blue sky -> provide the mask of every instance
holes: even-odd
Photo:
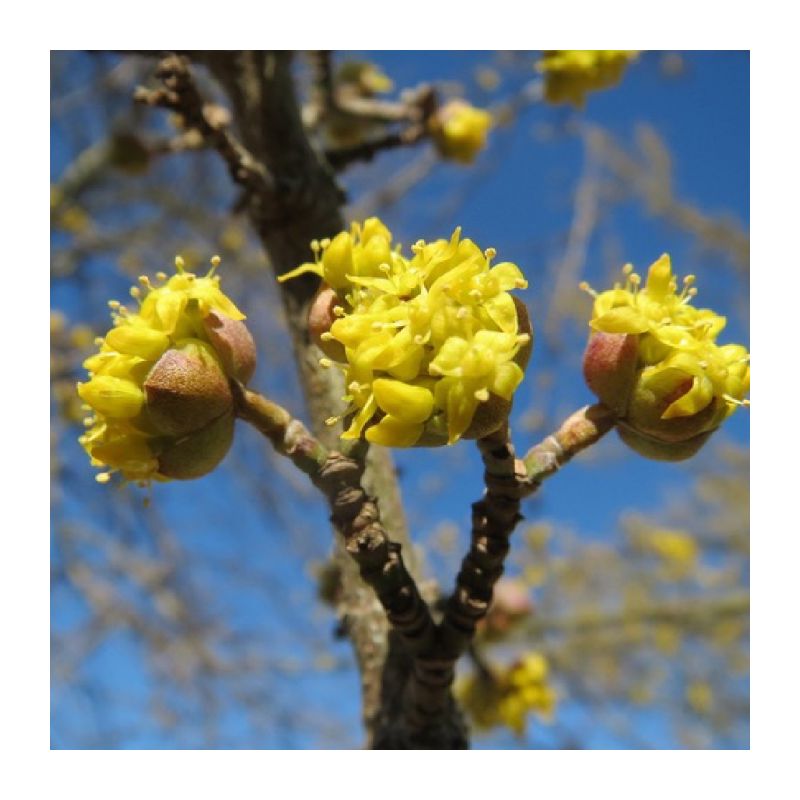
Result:
[[[256,495],[222,470],[197,482],[155,487],[157,511],[181,534],[181,544],[210,566],[209,585],[220,589],[210,600],[211,613],[225,613],[239,629],[271,636],[281,656],[308,661],[320,652],[332,653],[343,666],[333,671],[278,675],[266,690],[279,717],[299,701],[312,713],[337,719],[347,733],[343,746],[359,746],[357,679],[347,643],[332,640],[333,617],[317,609],[306,561],[326,556],[325,510],[311,493],[303,495],[304,524],[290,542],[278,513],[267,528]],[[482,247],[496,246],[500,259],[518,262],[531,283],[524,296],[536,315],[546,313],[548,269],[559,255],[572,217],[572,196],[582,169],[583,151],[579,137],[566,133],[543,139],[543,129],[565,129],[576,113],[537,105],[524,110],[511,130],[495,131],[489,152],[471,169],[445,163],[384,216],[400,242],[447,236],[457,224]],[[647,123],[656,129],[672,153],[675,194],[708,212],[727,212],[747,226],[749,219],[749,61],[746,53],[685,53],[686,72],[678,78],[665,78],[658,68],[658,55],[647,53],[629,70],[619,88],[591,96],[580,119],[601,125],[627,144],[632,142],[636,126]],[[686,491],[696,467],[714,456],[711,450],[689,464],[664,464],[640,459],[613,440],[606,445],[603,463],[579,460],[550,483],[526,512],[529,519],[551,519],[588,537],[612,537],[623,509],[657,509],[667,498]],[[749,341],[747,316],[739,310],[749,286],[713,264],[718,254],[700,253],[686,236],[646,213],[634,202],[614,206],[589,244],[586,279],[600,288],[606,278],[604,238],[614,238],[624,259],[642,269],[667,250],[679,275],[694,272],[701,292],[697,302],[729,315],[729,326],[721,341]],[[480,495],[480,474],[473,446],[462,442],[453,449],[398,452],[403,491],[414,533],[423,541],[443,520],[460,526],[460,548],[465,547],[470,502]],[[121,632],[97,649],[86,672],[102,716],[127,732],[115,746],[130,747],[192,746],[191,732],[172,739],[152,724],[145,708],[151,681],[140,649],[130,636]],[[520,451],[535,443],[521,423],[521,415],[532,407],[568,411],[593,400],[580,377],[580,357],[586,331],[570,323],[563,328],[560,352],[536,348],[513,418]],[[368,53],[402,87],[424,81],[459,81],[471,87],[467,95],[478,104],[487,99],[471,80],[475,67],[492,63],[491,53]],[[75,443],[64,442],[62,456],[74,473],[86,477],[80,496],[66,496],[59,513],[113,532],[137,523],[108,502],[107,488],[93,486],[85,457]],[[97,259],[90,269],[96,281],[89,296],[70,281],[53,280],[50,300],[72,320],[104,314],[104,297],[119,296],[128,282],[111,260]],[[288,599],[296,619],[265,624],[262,596],[214,576],[214,559],[240,559],[267,574],[275,592]],[[84,696],[67,692],[53,697],[53,746],[68,747],[98,723]],[[250,746],[313,747],[322,743],[310,721],[273,726]],[[344,178],[354,200],[390,168],[399,168],[413,156],[400,152],[387,158],[388,167],[363,166]],[[671,734],[657,713],[642,716],[641,727],[655,746],[672,746]],[[223,729],[230,742],[246,743],[248,727],[240,707],[223,714]],[[51,138],[51,177],[57,179],[71,156],[55,126]],[[53,626],[66,626],[83,611],[68,598],[53,598]],[[725,426],[724,436],[742,444],[749,441],[749,416],[738,412]],[[234,453],[246,459],[248,450],[260,445],[252,432],[240,429]],[[537,372],[554,369],[557,383],[542,396],[536,386]],[[509,734],[475,742],[477,746],[519,746]],[[219,531],[230,523],[230,507],[237,508],[237,536],[221,538]],[[265,388],[290,379],[266,374],[261,367],[255,384]],[[587,744],[598,747],[619,746],[613,737],[601,733]],[[430,479],[436,473],[450,477],[440,491]]]

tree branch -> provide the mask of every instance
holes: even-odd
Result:
[[[531,449],[524,459],[517,459],[507,425],[477,442],[485,470],[485,492],[482,499],[472,505],[471,546],[462,563],[454,591],[445,606],[444,617],[438,628],[437,648],[430,654],[423,653],[415,660],[415,675],[422,688],[414,708],[416,724],[432,726],[448,707],[456,662],[470,647],[474,639],[477,624],[485,617],[491,603],[494,585],[503,573],[505,559],[510,548],[509,539],[520,519],[520,500],[533,492],[577,453],[598,441],[614,424],[613,414],[602,405],[583,408],[571,415],[556,432]]]
[[[237,415],[252,425],[270,441],[277,452],[287,457],[306,474],[327,499],[335,526],[344,536],[346,550],[358,565],[362,579],[375,591],[393,628],[401,637],[408,651],[413,654],[431,648],[436,629],[427,604],[422,598],[416,583],[403,562],[400,545],[392,540],[382,524],[376,498],[369,496],[362,486],[363,464],[341,453],[327,448],[312,435],[299,420],[292,418],[288,411],[260,395],[234,383],[232,387],[237,406]]]

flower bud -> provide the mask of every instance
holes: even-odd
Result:
[[[219,278],[214,275],[218,261],[215,257],[211,271],[204,278],[185,271],[181,259],[176,259],[177,274],[168,279],[163,274],[155,286],[144,276],[130,294],[141,304],[136,314],[112,300],[114,326],[100,342],[99,351],[84,362],[91,379],[78,385],[78,393],[94,414],[86,420],[87,432],[79,439],[95,465],[109,469],[97,476],[100,482],[108,482],[111,472],[119,472],[124,479],[146,483],[154,479],[189,479],[206,474],[218,464],[229,449],[233,436],[234,404],[229,380],[247,381],[255,367],[255,350],[252,338],[241,320],[245,317],[219,288]]]
[[[215,351],[227,375],[245,384],[249,382],[255,372],[256,364],[256,350],[253,338],[245,324],[240,320],[233,319],[212,309],[203,319],[204,332]]]
[[[162,434],[178,437],[200,430],[213,420],[232,410],[233,400],[228,380],[211,347],[200,340],[183,340],[163,354],[150,371],[144,383],[147,419]]]
[[[604,405],[619,415],[624,416],[635,378],[638,358],[638,341],[636,336],[631,335],[596,332],[591,334],[584,357],[583,366],[584,377],[588,386]]]
[[[231,410],[199,429],[170,443],[158,456],[158,469],[160,475],[169,478],[183,480],[197,478],[209,473],[220,463],[227,453],[233,440],[234,426],[234,415]]]
[[[466,164],[472,163],[479,152],[485,148],[488,132],[492,125],[492,117],[487,111],[473,107],[465,101],[456,99],[445,104],[432,115],[428,123],[431,136],[436,147],[441,156]]]
[[[587,384],[602,402],[618,415],[618,431],[624,442],[641,454],[654,459],[678,461],[693,456],[718,426],[740,406],[748,404],[744,397],[749,389],[749,355],[742,345],[717,345],[716,339],[726,320],[707,309],[696,309],[689,303],[696,293],[691,275],[684,280],[682,291],[678,292],[669,257],[664,255],[651,266],[645,286],[629,266],[625,268],[626,284],[600,294],[590,291],[595,298],[591,327],[593,331],[584,356],[584,374]]]

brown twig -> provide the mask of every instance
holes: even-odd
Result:
[[[232,179],[247,191],[265,198],[274,191],[274,184],[268,172],[228,130],[228,114],[218,107],[204,102],[194,81],[186,57],[171,54],[161,61],[155,73],[164,85],[162,89],[137,88],[134,94],[135,101],[143,104],[165,108],[180,114],[187,129],[198,131],[206,144],[220,153],[227,165]]]
[[[326,151],[325,155],[327,160],[334,169],[339,171],[357,161],[371,161],[378,153],[400,147],[415,145],[427,137],[428,133],[427,128],[423,125],[413,125],[399,132],[391,132],[379,138],[357,144],[351,147],[339,148]]]
[[[431,725],[446,712],[457,660],[471,647],[478,623],[485,617],[491,603],[494,585],[501,576],[510,546],[509,539],[520,517],[520,502],[575,455],[595,442],[614,426],[614,415],[602,405],[582,408],[570,416],[556,432],[531,449],[523,459],[517,459],[507,425],[477,442],[485,469],[485,493],[482,499],[473,504],[471,544],[457,577],[455,590],[445,605],[444,617],[438,628],[437,647],[432,654],[421,654],[415,661],[416,678],[425,691],[421,693],[414,711],[417,723]]]
[[[394,630],[398,632],[408,650],[412,654],[430,649],[434,638],[435,628],[428,606],[421,596],[416,583],[406,568],[402,558],[400,545],[392,541],[382,525],[376,499],[368,495],[361,483],[364,467],[363,463],[327,448],[312,435],[299,420],[293,419],[289,412],[266,398],[237,384],[233,384],[238,416],[251,424],[269,440],[278,452],[290,458],[325,496],[330,507],[332,522],[343,535],[347,552],[357,562],[362,579],[375,591]]]

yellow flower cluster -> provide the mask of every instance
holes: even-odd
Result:
[[[208,320],[223,325],[245,317],[219,287],[219,277],[213,274],[220,260],[214,257],[211,270],[203,278],[185,270],[181,257],[176,259],[177,274],[171,277],[159,272],[155,286],[145,275],[139,279],[141,285],[130,290],[139,307],[135,314],[117,301],[109,301],[114,325],[105,337],[98,339],[99,351],[83,363],[91,378],[76,388],[91,415],[84,421],[88,429],[79,439],[94,466],[107,468],[96,477],[101,484],[107,482],[116,470],[127,480],[142,482],[173,477],[195,477],[181,459],[194,453],[206,467],[226,453],[233,425],[232,402],[228,381],[232,363],[230,351],[218,337],[220,352],[211,344],[216,335]]]
[[[452,100],[446,104],[431,117],[429,127],[432,138],[439,153],[445,158],[467,164],[472,163],[479,152],[485,148],[489,131],[492,125],[492,118],[489,112],[475,107],[462,100]]]
[[[578,107],[583,107],[588,92],[611,87],[620,81],[625,68],[637,55],[639,51],[623,50],[555,50],[543,52],[543,56],[536,69],[545,76],[545,96],[548,101],[554,103],[571,103]]]
[[[739,344],[718,345],[715,340],[726,324],[726,318],[708,309],[696,309],[690,302],[697,292],[693,286],[694,276],[687,276],[680,291],[672,271],[669,255],[664,254],[650,266],[645,286],[629,264],[624,269],[626,284],[595,295],[591,327],[596,332],[638,335],[638,358],[642,369],[639,379],[639,389],[660,396],[674,392],[676,396],[660,414],[662,420],[693,416],[715,403],[715,410],[705,426],[706,430],[713,430],[738,407],[747,404],[743,397],[749,390],[750,374],[748,350]]]
[[[530,327],[521,302],[518,306],[508,291],[528,286],[518,266],[510,263],[491,264],[495,251],[481,251],[470,239],[461,239],[458,228],[449,240],[414,244],[412,258],[405,258],[399,246],[392,248],[392,235],[380,220],[374,217],[329,241],[311,243],[316,259],[280,277],[286,280],[308,272],[316,273],[337,292],[338,305],[334,306],[332,325],[320,336],[327,353],[337,355],[345,374],[348,407],[343,416],[354,415],[342,438],[357,439],[363,436],[370,442],[394,447],[451,443],[466,435],[483,435],[501,424],[522,377],[531,342]],[[486,418],[475,429],[482,407]],[[322,366],[332,366],[334,362],[326,357]]]
[[[475,673],[456,685],[456,695],[478,728],[485,729],[505,725],[518,735],[523,735],[528,714],[535,713],[547,722],[551,719],[556,705],[556,692],[548,682],[549,667],[546,658],[538,653],[528,653],[509,667],[490,673]]]

